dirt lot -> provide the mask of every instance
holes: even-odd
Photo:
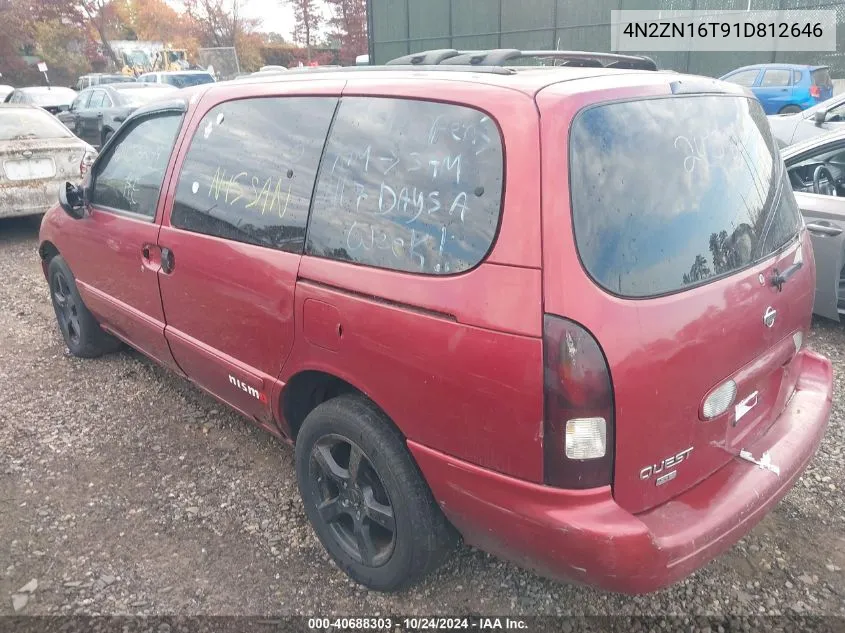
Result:
[[[835,360],[837,387],[835,409],[821,452],[788,497],[740,545],[687,580],[667,590],[645,597],[623,597],[549,581],[464,546],[437,575],[420,587],[398,595],[383,595],[356,587],[330,563],[306,521],[295,487],[292,451],[186,383],[129,350],[93,362],[69,358],[59,335],[36,254],[37,220],[0,220],[0,513],[0,615],[18,614],[358,614],[362,615],[464,613],[524,614],[845,614],[845,373],[845,326],[817,321],[810,345]]]

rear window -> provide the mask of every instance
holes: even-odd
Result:
[[[581,112],[573,123],[570,141],[572,211],[577,248],[587,272],[602,286],[617,295],[636,298],[666,294],[692,287],[750,266],[784,246],[797,234],[801,218],[764,113],[757,100],[740,97],[718,96],[689,96],[614,103],[591,107]]]
[[[829,69],[825,68],[823,69],[819,69],[812,72],[812,76],[813,84],[822,87],[832,87],[832,80],[829,73]]]
[[[32,103],[39,106],[48,106],[64,104],[69,104],[76,98],[76,92],[68,88],[53,88],[48,90],[30,91],[29,95]]]
[[[149,90],[145,89],[121,90],[120,95],[125,105],[132,106],[138,106],[143,105],[172,94],[175,93],[174,88],[166,88],[158,89],[150,88]]]
[[[209,83],[213,83],[214,79],[210,74],[200,73],[192,73],[188,74],[166,74],[162,75],[162,82],[181,88]]]
[[[432,102],[387,98],[347,97],[341,101],[321,162],[306,242],[306,253],[380,268],[434,275],[462,273],[478,264],[491,248],[499,224],[503,185],[503,153],[499,127],[484,113],[469,107]]]
[[[73,136],[66,127],[53,116],[42,110],[19,108],[0,109],[0,141],[66,138]]]

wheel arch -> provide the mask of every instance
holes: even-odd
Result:
[[[290,439],[295,442],[299,431],[306,417],[319,405],[342,394],[357,394],[364,398],[384,413],[386,418],[397,431],[405,438],[405,434],[388,413],[362,389],[347,380],[325,370],[311,369],[306,369],[298,372],[290,377],[281,393],[279,406],[282,418],[287,425],[290,433]]]
[[[42,269],[46,279],[48,275],[48,270],[50,263],[54,257],[60,255],[60,252],[56,246],[49,240],[43,240],[38,247],[38,252],[41,262]]]

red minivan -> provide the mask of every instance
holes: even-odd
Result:
[[[377,590],[395,590],[416,581],[441,561],[458,538],[548,575],[630,594],[651,591],[678,581],[738,541],[791,488],[821,442],[831,410],[831,362],[805,348],[814,295],[814,255],[760,103],[738,86],[672,73],[601,67],[515,68],[484,64],[475,66],[400,66],[296,73],[201,86],[135,112],[106,145],[81,187],[68,183],[42,222],[39,250],[63,338],[74,355],[93,358],[125,342],[197,385],[270,432],[295,444],[298,484],[310,522],[335,562],[355,580]]]

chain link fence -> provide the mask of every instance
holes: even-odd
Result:
[[[835,10],[837,17],[837,52],[813,53],[764,51],[754,52],[643,52],[656,60],[661,68],[718,77],[737,67],[749,64],[779,62],[830,66],[833,79],[845,80],[845,0],[369,0],[370,58],[377,64],[417,51],[439,48],[470,50],[499,48],[587,50],[609,52],[611,40],[611,10],[709,10],[713,11],[774,10]]]

